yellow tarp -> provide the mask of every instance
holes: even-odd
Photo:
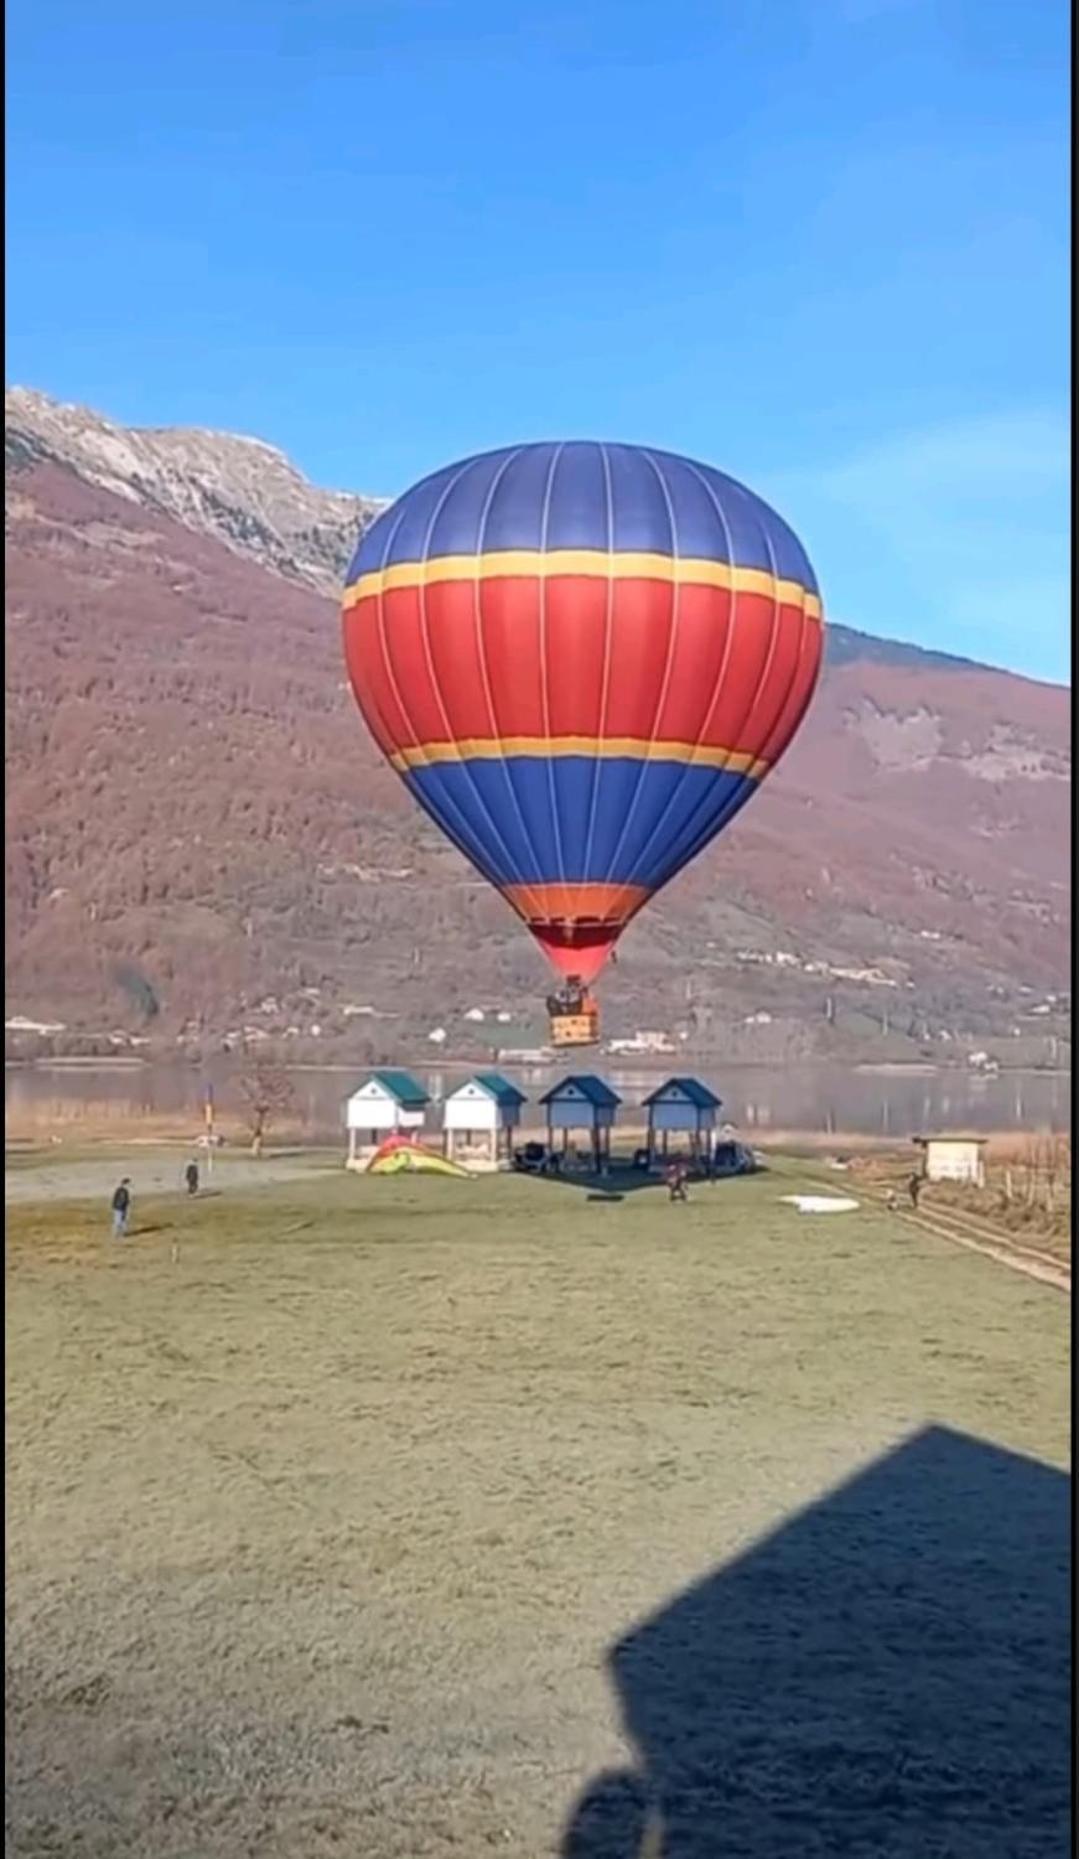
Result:
[[[376,1153],[368,1165],[367,1172],[383,1175],[404,1172],[429,1173],[467,1179],[469,1171],[460,1165],[419,1146],[401,1145],[386,1154]]]

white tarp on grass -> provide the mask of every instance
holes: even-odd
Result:
[[[783,1203],[795,1206],[801,1214],[823,1214],[857,1210],[860,1202],[851,1198],[809,1194],[796,1194],[782,1197]]]

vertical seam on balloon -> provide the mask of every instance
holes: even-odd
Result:
[[[697,763],[700,750],[710,726],[726,679],[736,637],[738,590],[736,578],[732,571],[727,637],[710,704],[705,711],[694,746],[641,854],[641,869],[645,868],[645,860],[679,798],[689,777],[689,772]],[[712,487],[691,460],[685,460],[685,465],[697,480],[714,509],[726,543],[729,565],[734,569],[734,548],[729,526],[723,508]],[[736,741],[733,735],[718,770],[722,774],[729,774],[729,760]],[[686,857],[654,889],[659,890],[689,862]]]
[[[447,741],[453,741],[448,715],[435,674],[430,642],[427,609],[427,585],[424,579],[420,584],[420,604],[421,636],[427,668]],[[480,812],[487,821],[496,843],[501,847],[506,859],[506,870],[515,873],[515,861],[511,858],[509,849],[487,807],[468,760],[462,757],[456,765],[462,769]],[[478,460],[474,458],[465,462],[451,478],[436,505],[428,524],[420,558],[426,561],[435,524],[448,499],[467,471],[474,467]],[[516,873],[510,881],[515,883],[520,880]]]
[[[664,804],[658,820],[647,837],[638,860],[638,872],[643,875],[646,868],[646,856],[651,850],[659,832],[666,819],[685,784],[688,768],[692,768],[701,744],[705,738],[705,732],[713,716],[716,705],[716,696],[720,690],[727,665],[727,657],[731,648],[731,638],[733,638],[733,625],[735,625],[735,586],[731,575],[731,624],[727,630],[727,644],[724,653],[724,661],[720,667],[720,674],[716,680],[716,689],[713,693],[713,700],[705,712],[705,720],[698,732],[698,738],[685,768],[675,783],[672,792]],[[716,506],[716,512],[720,518],[720,524],[727,542],[727,556],[733,558],[733,550],[731,550],[731,540],[724,517],[724,513]],[[660,473],[650,452],[646,452],[647,462]],[[726,757],[724,757],[724,770],[726,770]],[[672,640],[673,638],[673,622],[672,624]],[[731,567],[733,567],[733,560],[731,560]]]
[[[810,635],[807,617],[807,589],[803,594],[801,606],[799,640],[796,661],[796,672],[800,670],[807,637],[814,637],[822,648],[823,635],[822,626],[818,623]],[[787,744],[791,741],[799,728],[813,694],[820,665],[819,654],[817,669],[787,734]],[[784,705],[781,704],[778,716],[760,753],[768,764],[765,772],[770,772],[770,754],[777,730],[784,713]],[[816,579],[810,574],[809,579]]]
[[[540,585],[540,662],[543,735],[549,745],[551,737],[549,690],[547,671],[547,576],[542,574]],[[554,845],[560,886],[564,889],[567,882],[559,822],[553,757],[548,752],[545,758]],[[564,443],[558,443],[553,452],[542,504],[540,538],[540,555],[547,554],[550,506],[558,464],[565,448]]]
[[[414,740],[414,744],[424,766],[428,765],[423,744],[413,722],[404,699],[389,655],[386,635],[387,619],[385,610],[386,592],[380,588],[376,606],[379,649],[386,678],[404,721]],[[397,520],[389,531],[383,556],[383,565],[407,513],[407,506],[403,503]]]
[[[767,653],[751,701],[746,708],[738,734],[740,740],[749,717],[755,708],[766,685],[775,657],[780,631],[781,605],[776,577],[777,569],[776,557],[768,531],[757,515],[755,510],[751,510],[753,520],[757,523],[771,567],[773,588],[772,603],[773,610],[771,631]],[[782,712],[781,703],[775,721]],[[803,599],[803,620],[804,624],[804,603]]]
[[[781,606],[778,590],[776,558],[767,529],[750,504],[749,513],[757,527],[772,569],[773,601],[773,617],[767,652],[750,700],[744,709],[739,729],[731,734],[734,740],[741,740],[747,721],[755,708],[765,687],[774,661],[780,628],[779,622]],[[744,804],[749,795],[736,789],[712,821],[704,824],[695,834],[681,864],[680,870],[712,841]],[[737,496],[748,502],[748,495],[742,487],[732,481],[732,489]],[[776,714],[775,723],[782,713],[782,702]],[[804,624],[805,610],[803,601],[802,615]],[[724,773],[728,769],[724,761]]]
[[[602,744],[606,738],[613,642],[614,558],[614,524],[613,491],[607,447],[602,443],[599,447],[604,479],[608,562],[603,669],[597,735],[597,743]],[[594,759],[592,784],[584,860],[585,875],[591,872],[593,850],[603,759],[598,753]]]
[[[362,622],[359,608],[341,608],[342,641],[349,680],[356,702],[365,721],[367,717],[365,705],[362,699],[350,664],[349,651],[350,637],[357,632]],[[372,688],[366,692],[367,704],[377,720],[379,729],[388,742],[393,742],[396,732],[387,727],[385,713]],[[354,564],[358,564],[366,536],[362,534],[353,557]],[[376,737],[377,746],[384,759],[389,759],[381,741]],[[387,523],[387,530],[392,536],[396,527]],[[385,565],[385,549],[380,564],[380,569]]]
[[[469,864],[476,868],[475,858],[461,834],[460,824],[453,824],[454,819],[461,821],[464,817],[454,802],[443,794],[443,811],[449,815],[450,823],[437,812],[418,782],[414,784],[402,775],[403,784],[424,813],[455,846]],[[380,590],[377,602],[377,634],[384,673],[407,729],[411,732],[420,754],[422,767],[430,766],[397,680],[388,651],[384,608],[385,592]],[[397,520],[388,528],[381,566],[385,566],[386,559],[407,513],[407,507],[403,502]],[[392,737],[397,731],[387,731]]]
[[[675,570],[666,660],[664,671],[648,737],[649,741],[655,740],[658,723],[666,701],[673,669],[678,624],[681,584],[677,575],[677,565],[680,559],[677,524],[674,506],[664,477],[650,451],[642,452],[653,472],[667,508]],[[613,872],[623,845],[627,839],[651,763],[646,758],[642,763],[621,830],[607,867],[606,882],[614,883]],[[620,885],[619,897],[627,891],[628,879]]]
[[[767,680],[774,658],[779,629],[778,620],[780,605],[775,579],[775,558],[766,528],[750,504],[749,514],[757,526],[772,568],[773,600],[773,616],[767,651],[751,696],[745,704],[737,731],[731,731],[732,742],[741,742],[748,721],[755,709]],[[711,822],[706,824],[695,833],[680,869],[719,833],[748,797],[736,790]],[[748,493],[732,479],[730,488],[736,497],[748,502]],[[729,756],[724,759],[723,768],[725,774],[729,772]]]
[[[486,654],[484,619],[482,609],[482,579],[480,563],[484,553],[485,529],[498,487],[506,473],[526,449],[519,445],[510,452],[495,475],[480,513],[475,576],[473,586],[473,606],[479,664],[492,737],[501,740],[502,733],[496,710]],[[523,840],[532,853],[533,863],[537,865],[535,850],[505,756],[499,762],[511,802],[520,826]],[[518,885],[529,900],[532,915],[539,920],[544,915],[532,885],[522,882]]]

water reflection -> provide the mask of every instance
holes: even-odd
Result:
[[[960,1073],[867,1073],[843,1066],[731,1067],[705,1062],[697,1068],[723,1097],[723,1118],[748,1131],[795,1131],[881,1135],[896,1139],[933,1128],[996,1131],[1042,1128],[1064,1131],[1070,1126],[1070,1075],[1033,1073],[969,1079]],[[130,1118],[184,1116],[199,1121],[206,1076],[195,1067],[130,1067],[41,1065],[6,1069],[6,1109],[10,1117],[77,1124],[109,1113]],[[304,1129],[311,1138],[336,1139],[342,1126],[342,1103],[366,1068],[300,1069],[291,1074]],[[633,1122],[633,1110],[664,1076],[663,1072],[601,1067],[624,1101],[623,1122]],[[447,1064],[434,1068],[412,1067],[432,1095],[429,1124],[437,1126],[442,1101],[474,1068]],[[525,1091],[533,1107],[563,1068],[507,1066],[504,1072]],[[216,1102],[224,1115],[238,1107],[234,1079],[224,1065],[213,1073]]]

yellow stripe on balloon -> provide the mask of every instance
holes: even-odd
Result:
[[[760,781],[768,770],[769,762],[750,753],[681,741],[579,736],[541,737],[515,737],[432,741],[399,749],[388,757],[399,773],[432,765],[478,760],[498,760],[516,757],[561,758],[576,756],[600,759],[630,759],[651,762],[671,762],[716,768]]]
[[[656,553],[579,550],[506,550],[474,555],[452,555],[398,564],[362,575],[345,590],[343,604],[347,609],[365,598],[399,589],[420,588],[446,583],[509,578],[580,576],[608,579],[650,579],[672,584],[705,586],[763,595],[780,603],[800,606],[808,618],[821,618],[820,598],[795,580],[779,578],[764,570],[733,566],[707,558],[678,558]]]

